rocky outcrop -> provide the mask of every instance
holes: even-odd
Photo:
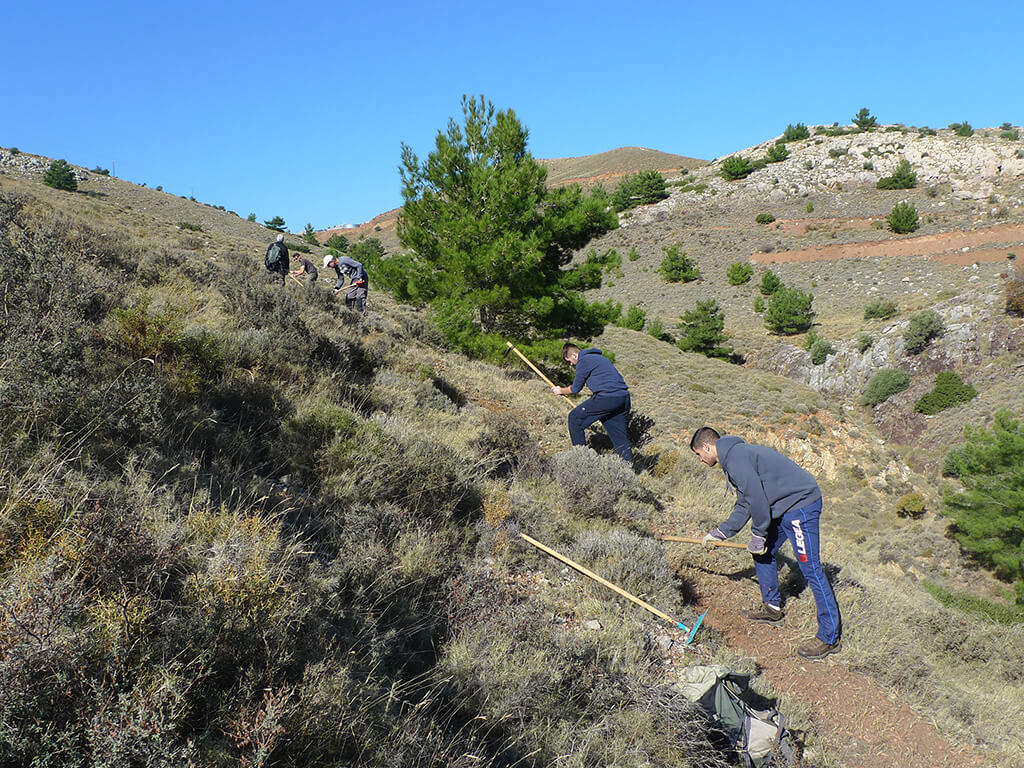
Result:
[[[42,176],[50,166],[52,160],[41,156],[0,148],[0,172],[14,176],[25,177]],[[89,178],[89,172],[82,168],[72,165],[71,167],[78,182],[84,181]]]

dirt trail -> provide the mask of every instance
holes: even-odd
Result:
[[[954,745],[942,737],[932,722],[917,713],[898,697],[870,678],[846,668],[841,652],[819,662],[807,661],[796,655],[796,648],[810,638],[791,621],[777,627],[752,623],[740,614],[739,609],[756,601],[756,586],[744,580],[740,583],[724,574],[728,566],[718,573],[683,565],[683,575],[688,582],[695,585],[701,611],[709,609],[707,623],[721,633],[729,647],[756,659],[759,669],[776,689],[810,707],[819,734],[831,755],[850,768],[975,768],[991,764],[982,748],[963,745]]]
[[[958,231],[876,241],[826,245],[771,253],[756,252],[749,258],[755,262],[769,264],[862,258],[923,256],[945,264],[963,265],[1007,260],[1007,252],[1024,248],[1024,224],[1007,224],[968,231]]]

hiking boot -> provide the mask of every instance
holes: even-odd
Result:
[[[748,619],[755,622],[769,624],[773,625],[781,623],[784,617],[784,612],[780,609],[763,602],[759,607],[752,609],[741,609],[741,614]]]
[[[830,654],[835,653],[841,650],[841,639],[839,639],[832,645],[816,639],[799,648],[797,652],[799,656],[811,660],[821,660]]]

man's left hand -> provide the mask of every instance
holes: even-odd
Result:
[[[766,541],[764,537],[755,534],[751,534],[751,538],[747,545],[747,549],[751,554],[758,555],[762,555],[766,553]]]

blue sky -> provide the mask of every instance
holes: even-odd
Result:
[[[292,231],[362,222],[401,203],[398,167],[402,141],[424,158],[450,117],[459,117],[462,94],[484,94],[500,109],[512,108],[530,132],[530,151],[538,158],[586,155],[624,146],[640,146],[711,160],[780,134],[788,123],[845,123],[864,105],[881,121],[940,127],[965,119],[977,128],[1024,122],[1024,87],[1018,38],[1024,20],[1021,2],[876,2],[603,2],[301,2],[40,2],[14,3],[5,9],[0,146],[110,169],[123,178],[264,219],[280,214]]]

